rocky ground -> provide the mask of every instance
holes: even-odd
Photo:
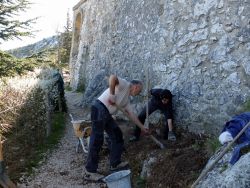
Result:
[[[189,187],[198,176],[205,164],[207,160],[206,154],[204,148],[204,138],[179,129],[177,131],[177,141],[173,142],[162,140],[160,135],[158,137],[165,145],[167,149],[161,149],[148,137],[142,137],[140,141],[133,143],[128,142],[129,135],[130,135],[133,128],[132,124],[123,120],[119,120],[118,122],[124,134],[126,151],[123,156],[124,160],[129,161],[132,177],[132,183],[133,187],[182,187]],[[65,134],[60,143],[58,148],[51,153],[43,165],[38,169],[33,177],[26,178],[18,187],[75,187],[73,188],[82,187],[106,187],[106,183],[97,183],[84,180],[84,166],[86,158],[86,154],[82,153],[76,153],[76,139],[70,119],[69,115],[67,115],[67,124]],[[80,93],[66,92],[66,96],[68,105],[68,111],[73,115],[74,119],[88,119],[88,117],[82,108],[78,107],[82,96]],[[99,169],[103,174],[108,175],[109,173],[108,162],[108,152],[104,149],[100,154],[100,160]],[[153,157],[155,161],[146,172],[147,180],[140,178],[143,165]]]

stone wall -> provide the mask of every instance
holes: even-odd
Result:
[[[100,70],[105,70],[107,74],[113,73],[128,79],[137,78],[146,82],[145,71],[149,68],[150,87],[160,87],[170,89],[174,95],[175,123],[187,127],[192,131],[211,133],[218,133],[223,123],[236,113],[239,108],[249,99],[250,91],[250,1],[246,0],[81,0],[74,8],[74,21],[73,46],[71,54],[71,85],[74,90],[87,85]]]

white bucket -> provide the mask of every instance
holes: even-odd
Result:
[[[124,170],[120,171],[113,173],[109,175],[103,179],[107,184],[108,188],[131,188],[131,182],[130,177],[131,171],[129,170]]]

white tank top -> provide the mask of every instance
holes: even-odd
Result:
[[[118,109],[117,106],[119,106],[119,108],[125,109],[125,107],[128,111],[130,108],[129,94],[130,90],[130,83],[124,79],[118,77],[119,84],[115,86],[115,87],[116,105],[111,105],[108,101],[110,94],[110,90],[109,88],[104,91],[98,99],[99,100],[106,106],[110,113],[111,114],[112,114],[116,113]]]

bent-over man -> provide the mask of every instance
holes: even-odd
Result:
[[[104,138],[104,130],[107,133],[111,142],[110,151],[110,170],[113,171],[126,167],[129,164],[126,162],[121,162],[121,156],[123,151],[124,143],[122,131],[112,117],[118,110],[122,110],[138,127],[142,131],[145,133],[148,133],[148,131],[143,125],[136,115],[133,112],[130,104],[129,97],[138,95],[141,91],[143,86],[141,82],[137,80],[133,80],[130,82],[127,81],[112,74],[109,79],[109,88],[104,91],[98,99],[93,102],[91,109],[92,133],[91,132],[89,150],[86,166],[86,179],[94,180],[98,180],[104,177],[97,172],[98,164],[98,160],[99,152],[102,146]]]

